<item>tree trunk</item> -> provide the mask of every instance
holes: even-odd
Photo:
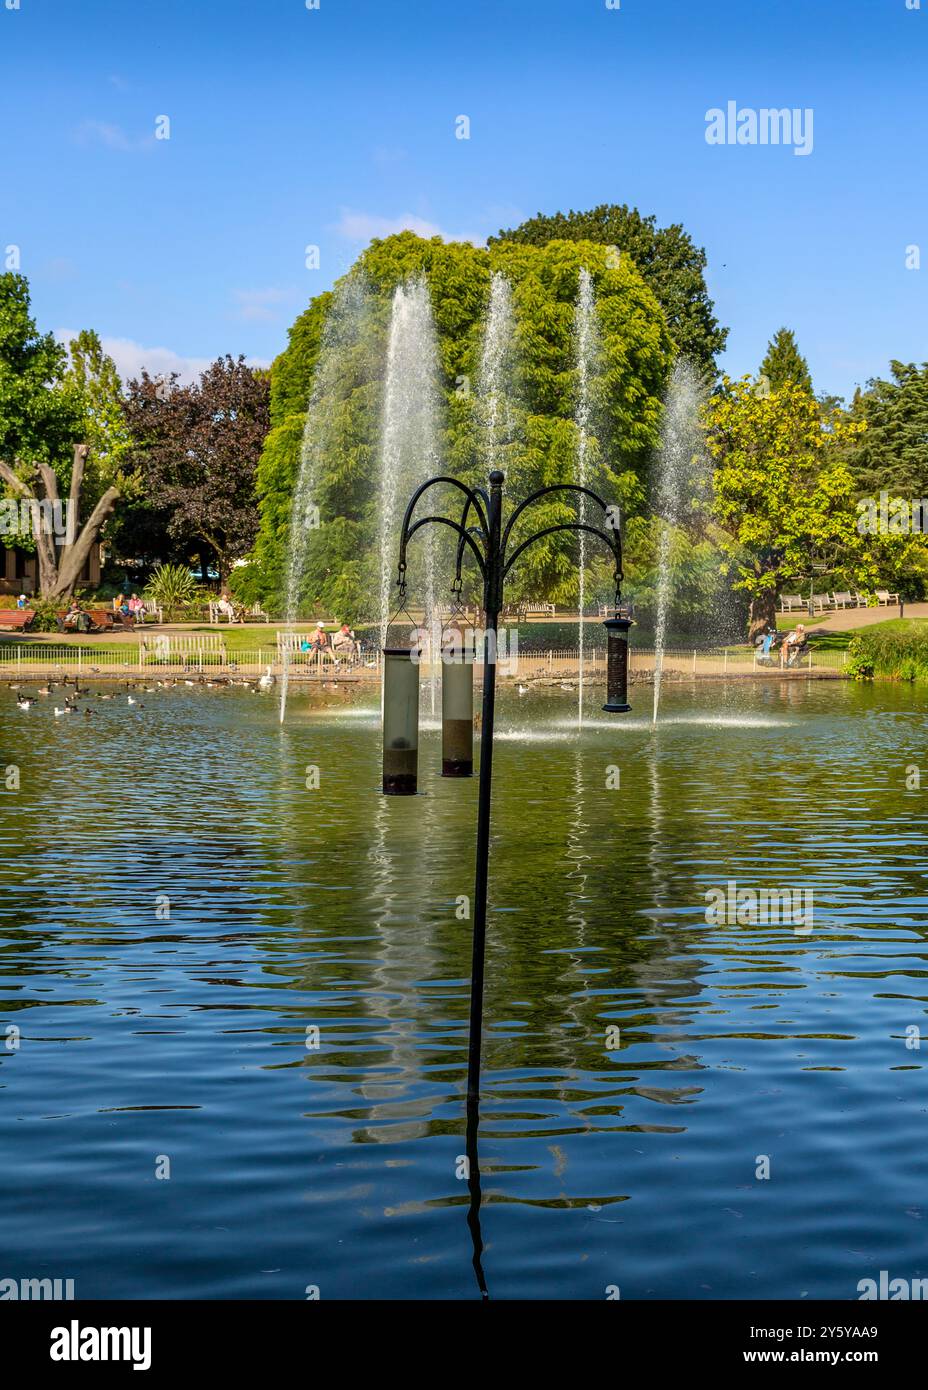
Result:
[[[116,487],[108,488],[79,532],[77,528],[80,498],[88,449],[86,445],[76,445],[74,452],[68,513],[64,541],[60,554],[57,549],[54,534],[43,517],[42,500],[52,504],[60,502],[57,478],[50,466],[41,462],[36,470],[46,497],[40,499],[36,487],[18,477],[9,464],[0,459],[0,478],[18,497],[34,503],[33,526],[39,569],[39,592],[44,599],[54,602],[70,598],[91,550],[105,522],[112,513],[120,494]]]
[[[763,594],[752,598],[750,606],[749,625],[749,641],[753,644],[757,637],[765,633],[768,627],[776,628],[776,594],[771,590],[766,590]]]
[[[111,486],[100,499],[87,521],[81,529],[74,544],[66,549],[62,556],[58,572],[55,597],[70,597],[83,569],[93,545],[97,540],[104,523],[112,513],[120,495],[117,488]]]

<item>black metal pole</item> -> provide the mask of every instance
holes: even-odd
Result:
[[[481,744],[478,801],[474,901],[467,1095],[468,1108],[476,1111],[479,1102],[486,926],[492,783],[492,762],[496,683],[497,629],[502,597],[503,562],[501,548],[502,489],[504,477],[503,473],[495,469],[490,475],[490,485],[484,595],[485,624]]]

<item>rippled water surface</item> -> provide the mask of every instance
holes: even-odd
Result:
[[[77,1297],[302,1298],[311,1283],[326,1297],[478,1297],[462,1178],[470,936],[457,900],[471,891],[476,785],[439,779],[439,733],[425,732],[417,799],[379,795],[379,735],[374,693],[296,694],[282,730],[273,696],[182,687],[138,696],[143,706],[85,697],[94,715],[54,718],[51,698],[22,713],[3,691],[0,762],[20,768],[20,790],[0,789],[0,1142],[0,1277],[74,1277]],[[754,689],[709,685],[665,691],[663,726],[650,729],[646,691],[624,722],[596,712],[578,738],[572,694],[504,692],[497,752],[480,1150],[484,1267],[491,1297],[593,1297],[618,1284],[623,1298],[856,1297],[857,1281],[882,1269],[910,1278],[928,1275],[928,1082],[914,1036],[926,1027],[926,791],[906,789],[907,767],[928,764],[928,720],[912,687],[774,683]],[[812,932],[784,923],[709,924],[706,891],[733,879],[739,887],[812,889]],[[319,767],[319,789],[306,788],[308,766]]]

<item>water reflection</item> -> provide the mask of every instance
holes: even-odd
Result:
[[[926,712],[913,688],[773,683],[755,689],[665,687],[661,722],[588,719],[578,737],[571,693],[502,694],[497,753],[480,1150],[464,1102],[471,925],[455,909],[472,890],[476,785],[439,778],[437,731],[422,739],[422,796],[392,801],[379,796],[376,696],[293,694],[282,731],[272,701],[235,691],[146,693],[144,718],[113,701],[94,703],[94,721],[54,720],[39,707],[3,725],[0,757],[19,766],[24,794],[0,793],[1,873],[0,1023],[21,1029],[19,1048],[0,1047],[0,1131],[9,1160],[1,1202],[6,1274],[29,1276],[53,1255],[83,1296],[298,1297],[314,1282],[326,1297],[600,1297],[610,1283],[629,1297],[853,1297],[857,1280],[882,1267],[918,1271],[924,1202],[922,1062],[910,1029],[926,1027],[925,802],[904,781],[925,750]],[[728,881],[815,889],[815,929],[807,937],[779,924],[709,924],[705,890]],[[156,1154],[173,1155],[171,1183],[152,1177]],[[772,1181],[754,1179],[756,1155],[771,1155]],[[319,766],[319,788],[306,787],[306,766]],[[608,766],[620,767],[621,787],[607,787]]]

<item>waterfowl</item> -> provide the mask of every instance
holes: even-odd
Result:
[[[259,678],[257,683],[259,688],[263,690],[269,690],[275,685],[276,679],[272,674],[272,667],[268,665],[265,673]]]
[[[16,702],[19,709],[28,711],[34,702],[31,698],[25,697],[18,698]]]
[[[73,707],[66,705],[64,708],[54,707],[54,714],[56,718],[69,714],[73,714],[75,711]]]

